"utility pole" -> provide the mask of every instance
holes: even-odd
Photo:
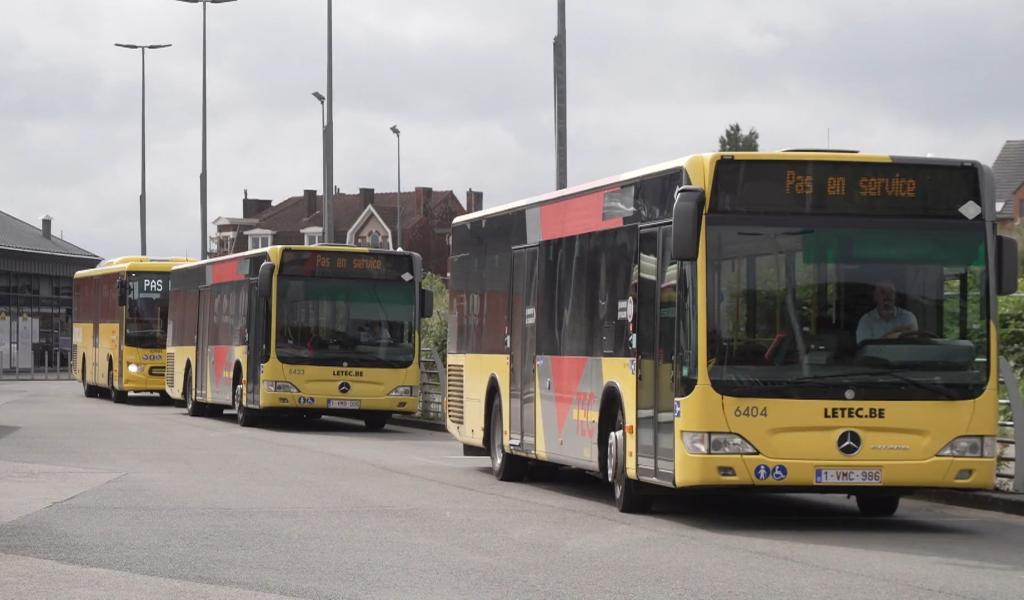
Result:
[[[567,171],[566,90],[566,38],[565,15],[565,0],[558,0],[557,7],[557,34],[554,40],[554,79],[556,130],[556,189],[564,189],[567,185]]]
[[[324,199],[322,214],[323,218],[323,242],[328,243],[334,243],[333,216],[333,199],[334,193],[333,166],[333,31],[332,0],[327,0],[327,76],[326,115],[324,154],[327,164],[325,180]]]

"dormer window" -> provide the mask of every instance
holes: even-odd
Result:
[[[253,249],[265,248],[273,244],[273,236],[275,232],[265,229],[253,229],[248,231],[244,232],[248,239],[248,249],[252,250]]]

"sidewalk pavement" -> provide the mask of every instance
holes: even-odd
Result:
[[[1024,516],[1024,494],[1019,493],[995,491],[970,491],[933,489],[915,493],[912,498],[931,501],[959,506],[1007,513]]]

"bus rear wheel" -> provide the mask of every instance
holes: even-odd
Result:
[[[205,405],[195,400],[190,371],[186,369],[183,385],[183,394],[185,403],[185,407],[188,415],[194,417],[200,417],[205,416]]]
[[[896,495],[881,495],[859,494],[856,497],[856,502],[861,515],[868,517],[889,517],[894,515],[898,509],[900,501],[900,496]]]
[[[389,413],[372,413],[364,416],[364,420],[365,428],[370,431],[379,431],[384,429],[390,417]]]
[[[641,513],[648,512],[651,507],[651,497],[641,492],[642,483],[628,478],[625,471],[626,455],[625,451],[624,422],[623,411],[620,404],[614,425],[607,439],[607,469],[608,477],[612,484],[616,508],[622,513]]]
[[[526,473],[527,461],[521,457],[507,453],[503,446],[503,426],[500,395],[496,394],[492,402],[489,439],[490,443],[490,453],[492,472],[499,481],[522,481]]]

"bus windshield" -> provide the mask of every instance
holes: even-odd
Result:
[[[980,396],[988,381],[988,305],[985,276],[985,227],[983,222],[931,220],[838,218],[834,217],[708,215],[708,357],[711,382],[718,391],[729,396],[776,398],[917,399],[966,399]]]
[[[363,279],[311,278],[280,276],[277,299],[276,350],[278,359],[283,363],[329,366],[409,367],[414,358],[415,312],[416,288],[413,283]]]
[[[125,346],[154,349],[165,348],[168,319],[168,278],[166,274],[144,273],[129,273],[128,278],[128,295],[125,320]]]

